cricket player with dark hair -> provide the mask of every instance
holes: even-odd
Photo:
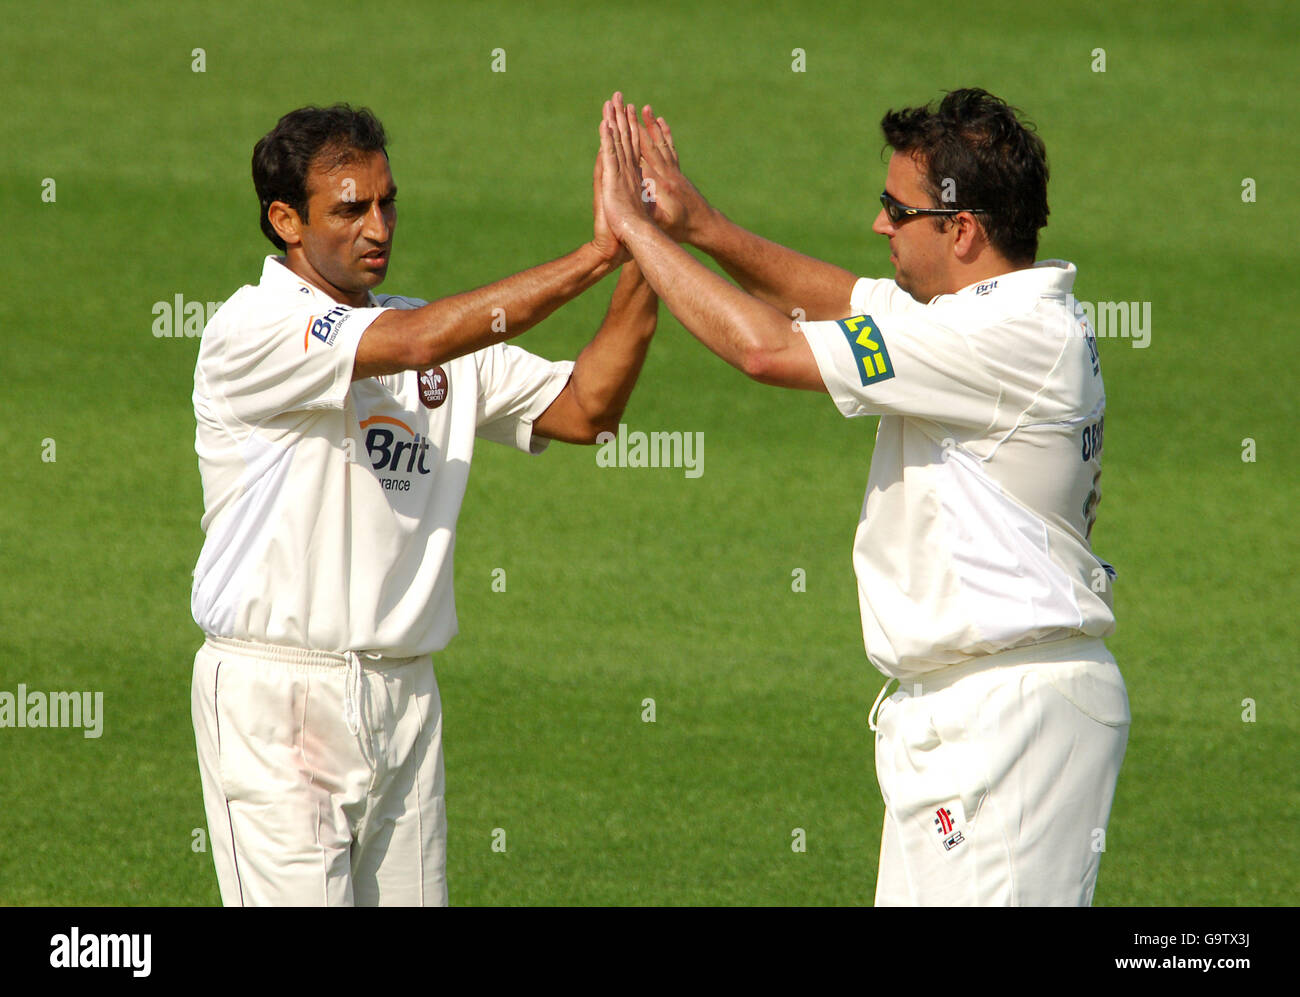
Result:
[[[899,688],[872,708],[877,774],[886,805],[876,896],[877,905],[1087,905],[1092,902],[1107,821],[1131,723],[1125,684],[1103,640],[1114,631],[1110,567],[1092,553],[1089,536],[1098,508],[1105,398],[1094,334],[1072,297],[1075,266],[1057,259],[1035,262],[1039,231],[1046,223],[1048,170],[1044,145],[1011,106],[981,89],[949,92],[937,105],[888,112],[881,123],[891,154],[874,231],[889,240],[894,279],[867,279],[766,240],[727,220],[682,174],[669,125],[645,105],[640,121],[615,93],[601,120],[604,208],[611,227],[670,310],[692,334],[727,363],[762,383],[827,393],[843,416],[880,415],[854,553],[867,658]],[[717,260],[739,287],[694,260],[677,242],[691,243]],[[642,211],[641,191],[654,192],[653,220]]]
[[[222,898],[226,905],[446,905],[442,710],[431,658],[458,630],[452,588],[455,530],[477,436],[537,455],[552,440],[589,444],[618,424],[656,328],[657,299],[606,225],[597,195],[592,240],[562,257],[480,288],[431,302],[374,293],[386,275],[394,242],[397,194],[381,124],[369,111],[338,105],[291,111],[256,145],[252,165],[262,231],[282,255],[266,257],[259,284],[242,287],[218,310],[204,331],[195,373],[196,446],[203,485],[205,542],[193,577],[192,612],[206,636],[193,665],[192,712],[208,824]],[[551,363],[506,342],[623,265],[605,320],[575,362]]]

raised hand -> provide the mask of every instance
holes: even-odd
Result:
[[[611,267],[619,266],[631,258],[630,254],[610,229],[605,213],[602,197],[604,162],[603,149],[598,151],[593,172],[593,235],[592,244],[606,259]]]
[[[621,240],[628,224],[651,218],[649,197],[643,198],[644,187],[641,167],[640,137],[633,108],[624,106],[621,93],[616,92],[611,100],[605,102],[600,130],[601,138],[600,162],[597,171],[600,187],[600,200],[604,218],[612,234]]]
[[[648,104],[642,107],[642,124],[637,125],[640,142],[641,162],[644,178],[649,181],[647,192],[653,199],[653,217],[656,224],[677,242],[689,242],[693,223],[698,221],[709,208],[708,202],[680,170],[679,159],[668,123],[661,117],[656,117]]]

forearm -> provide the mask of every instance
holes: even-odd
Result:
[[[635,262],[629,262],[624,265],[603,322],[593,339],[579,354],[570,380],[573,402],[590,426],[600,431],[615,431],[638,378],[657,324],[658,299]]]
[[[712,207],[704,207],[688,235],[689,241],[717,261],[748,293],[765,301],[788,316],[813,320],[840,319],[849,315],[851,292],[857,278],[850,272],[832,264],[810,257],[764,238],[743,228]]]
[[[443,298],[415,310],[388,310],[371,324],[358,347],[353,379],[434,366],[518,336],[603,278],[612,268],[607,259],[589,243],[564,256],[477,289]]]
[[[621,237],[632,253],[649,283],[678,320],[704,345],[726,362],[753,377],[756,363],[764,354],[785,349],[795,333],[790,319],[772,305],[748,294],[705,266],[648,221],[628,225]]]

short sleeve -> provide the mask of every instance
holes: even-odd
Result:
[[[351,380],[357,346],[365,330],[385,310],[381,308],[354,308],[341,304],[312,311],[306,308],[292,309],[273,316],[259,313],[255,302],[250,302],[229,318],[218,313],[203,338],[210,351],[200,362],[209,388],[239,421],[253,425],[286,412],[344,408]]]
[[[863,278],[859,279],[852,289],[850,303],[850,315],[906,313],[925,307],[891,279]]]
[[[479,389],[476,436],[535,454],[544,450],[550,440],[542,438],[533,439],[532,424],[551,404],[567,384],[574,365],[571,361],[551,362],[510,344],[496,344],[473,354],[478,371]]]
[[[902,312],[873,314],[864,312],[842,320],[798,323],[809,343],[824,382],[837,407],[847,417],[874,414],[886,414],[917,417],[978,429],[988,428],[996,419],[1000,394],[999,383],[980,361],[966,336],[924,315],[920,307]]]

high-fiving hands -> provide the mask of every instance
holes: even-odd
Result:
[[[618,224],[648,217],[676,242],[690,241],[693,224],[698,222],[709,209],[708,203],[682,172],[669,125],[662,117],[656,117],[650,105],[643,106],[639,123],[634,105],[625,105],[621,93],[617,92],[604,105],[601,126],[601,151],[597,166],[597,182],[604,224],[613,226],[617,235]],[[609,182],[601,182],[602,171]]]
[[[615,251],[610,242],[619,238],[611,227],[613,223],[649,218],[675,242],[693,242],[700,226],[712,208],[682,171],[670,128],[665,119],[655,115],[650,105],[643,105],[639,122],[635,105],[625,104],[620,91],[604,104],[600,126],[601,148],[595,167],[595,243],[617,265],[627,260],[626,251]],[[603,179],[608,169],[608,185]]]
[[[597,223],[603,219],[613,236],[624,242],[628,226],[652,218],[652,203],[641,171],[640,130],[636,121],[634,108],[623,104],[620,92],[604,103],[600,128],[601,148],[597,165]]]
[[[760,238],[729,221],[709,204],[682,173],[668,124],[646,105],[638,122],[635,107],[626,105],[618,91],[603,105],[599,175],[600,207],[609,231],[631,254],[637,269],[682,325],[713,352],[754,379],[770,384],[824,391],[825,387],[807,341],[792,327],[787,301],[797,305],[829,280],[835,309],[842,316],[855,280],[852,274]],[[741,286],[732,283],[704,265],[678,244],[685,241],[709,253]]]

